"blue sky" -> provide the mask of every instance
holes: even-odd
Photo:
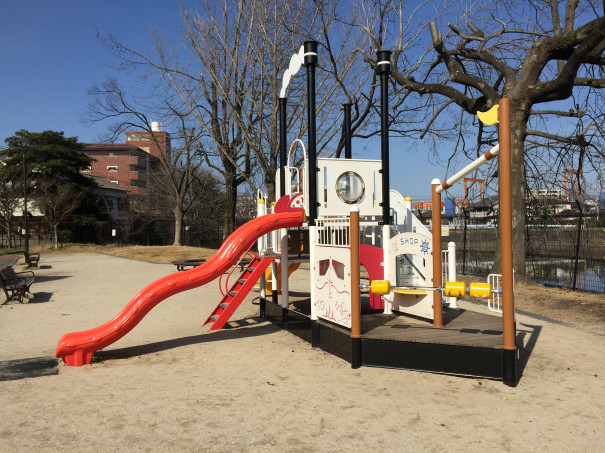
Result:
[[[114,59],[97,37],[98,31],[114,34],[123,42],[137,49],[146,50],[152,48],[150,34],[152,26],[157,26],[163,35],[171,36],[181,22],[179,14],[179,2],[175,0],[120,1],[116,0],[90,1],[83,0],[37,1],[15,1],[3,0],[0,18],[0,64],[3,69],[0,87],[0,146],[4,145],[4,139],[20,129],[36,132],[47,130],[64,131],[66,136],[77,136],[82,142],[97,142],[106,129],[107,124],[97,124],[89,128],[80,121],[80,117],[90,100],[86,90],[93,85],[102,83],[108,76],[121,77],[110,65]],[[431,163],[428,150],[424,152],[422,143],[415,143],[413,149],[408,149],[401,141],[391,140],[391,186],[405,196],[410,195],[415,200],[430,200],[430,183],[433,178],[443,176],[446,168]],[[359,147],[354,141],[354,157],[379,158],[380,141],[376,141],[368,147],[377,149],[375,153],[358,154]],[[462,187],[453,194],[462,193]],[[186,3],[196,4],[193,0]]]

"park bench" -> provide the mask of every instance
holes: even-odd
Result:
[[[19,302],[24,303],[24,299],[27,299],[30,292],[30,287],[34,280],[34,275],[33,271],[15,272],[11,265],[0,270],[0,278],[6,297],[5,303],[14,300],[19,300]]]
[[[32,253],[24,252],[25,263],[26,263],[28,267],[33,267],[38,268],[38,264],[40,259],[40,253]]]
[[[178,272],[180,272],[188,269],[189,268],[194,268],[200,265],[206,261],[206,259],[188,259],[186,260],[176,260],[171,262],[172,264],[176,266]]]

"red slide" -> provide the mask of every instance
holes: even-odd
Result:
[[[303,210],[289,208],[289,212],[280,212],[256,218],[246,223],[229,236],[214,256],[201,265],[190,270],[169,275],[154,282],[138,293],[118,315],[108,322],[98,327],[84,331],[65,334],[59,341],[55,356],[63,359],[68,366],[80,366],[91,363],[95,352],[117,341],[135,327],[148,312],[163,300],[177,293],[201,286],[215,279],[236,263],[239,257],[250,248],[259,237],[277,229],[299,226],[303,220]]]

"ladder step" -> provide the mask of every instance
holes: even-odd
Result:
[[[257,268],[255,267],[249,267],[245,269],[248,270],[251,272],[252,272]]]
[[[237,291],[229,291],[229,293],[231,296],[235,296],[237,293]]]
[[[219,315],[213,315],[211,317],[210,315],[210,319],[213,321],[216,321],[219,317]]]
[[[229,304],[224,302],[222,303],[220,303],[219,306],[224,309],[228,307]]]
[[[242,284],[246,282],[248,280],[246,279],[240,279],[239,278],[238,283]]]

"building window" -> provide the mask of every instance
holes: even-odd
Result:
[[[150,139],[149,135],[145,134],[146,135],[140,134],[131,134],[127,136],[127,141],[150,141]]]
[[[115,184],[118,185],[119,185],[119,182],[114,180],[115,181],[110,181],[110,182]]]
[[[112,172],[117,172],[118,170],[118,166],[107,166],[107,171]]]
[[[81,171],[86,172],[90,172],[91,170],[91,166],[88,166],[82,169],[84,170]]]
[[[108,156],[110,157],[114,157],[116,156],[115,152],[108,152]]]

